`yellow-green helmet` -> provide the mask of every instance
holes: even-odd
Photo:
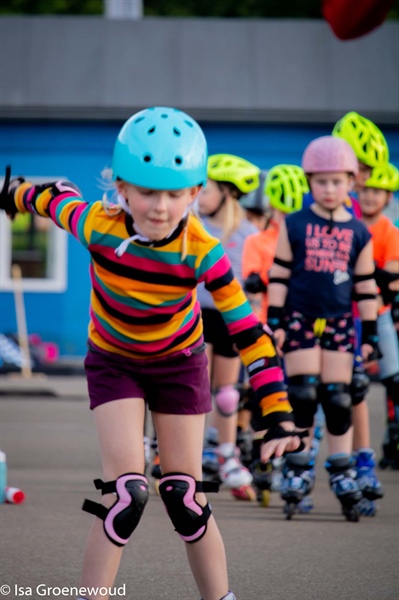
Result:
[[[389,163],[385,165],[380,167],[375,167],[372,171],[370,178],[366,181],[365,186],[374,188],[381,189],[391,192],[397,192],[399,189],[399,171],[393,164]]]
[[[296,165],[278,164],[268,171],[265,182],[265,192],[269,199],[271,206],[287,214],[300,210],[302,207],[303,195],[309,191],[308,183],[304,172],[302,168]]]
[[[258,188],[259,184],[259,179],[260,169],[252,163],[238,156],[227,154],[216,154],[209,156],[207,170],[208,178],[220,182],[227,182],[233,184],[239,189],[241,193],[246,194]]]
[[[357,113],[352,111],[343,116],[335,125],[332,134],[333,136],[342,138],[350,144],[354,151],[358,160],[371,168],[385,164],[389,161],[389,151],[387,143],[383,134],[379,128],[370,120]]]

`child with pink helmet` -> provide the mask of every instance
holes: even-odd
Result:
[[[374,360],[378,354],[376,287],[373,275],[374,271],[371,236],[364,225],[348,213],[344,204],[358,171],[358,161],[350,145],[342,139],[330,136],[323,136],[312,141],[306,148],[302,158],[302,166],[307,176],[314,202],[311,206],[288,216],[280,231],[275,260],[270,273],[268,324],[272,328],[278,348],[284,355],[290,401],[293,407],[296,425],[300,428],[311,428],[319,402],[325,413],[329,454],[325,466],[330,475],[330,485],[342,505],[347,520],[357,521],[359,517],[358,503],[363,495],[353,474],[350,381],[351,383],[355,335],[352,314],[352,294],[355,289],[363,328],[361,349],[364,360]],[[306,451],[295,455],[288,455],[281,494],[286,503],[286,514],[289,519],[297,505],[311,490],[314,484],[314,466],[310,453]]]

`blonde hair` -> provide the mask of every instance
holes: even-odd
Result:
[[[101,201],[104,210],[107,215],[113,217],[118,215],[124,210],[118,201],[118,190],[116,185],[112,178],[112,168],[106,167],[102,170],[99,178],[97,178],[98,186],[103,192]]]
[[[240,224],[245,218],[245,213],[238,200],[233,197],[227,195],[225,203],[225,215],[224,224],[222,230],[221,242],[222,246],[238,228]]]
[[[200,222],[202,221],[199,216],[195,210],[195,208],[191,207],[186,215],[185,220],[183,231],[182,245],[181,254],[181,260],[183,261],[186,259],[188,250],[188,234],[189,222],[194,219]]]

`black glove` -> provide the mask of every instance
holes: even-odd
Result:
[[[15,203],[14,199],[14,195],[15,189],[19,184],[24,182],[24,179],[21,177],[15,178],[11,180],[11,166],[6,166],[4,182],[3,187],[0,193],[0,209],[4,210],[9,217],[13,219],[18,212]]]
[[[369,356],[367,360],[370,361],[379,360],[383,356],[380,349],[378,344],[379,340],[377,329],[377,322],[374,320],[366,320],[361,322],[362,328],[361,345],[366,344],[372,346],[373,350]]]
[[[300,431],[295,429],[291,431],[287,431],[280,425],[275,425],[268,430],[264,436],[263,441],[264,443],[275,439],[281,439],[287,437],[296,436],[301,439],[309,437],[309,431],[307,430]],[[294,452],[301,452],[305,446],[301,440],[300,446]]]
[[[267,288],[266,286],[260,277],[259,273],[253,272],[245,279],[244,284],[244,291],[249,293],[256,294],[260,292],[265,292]]]
[[[267,320],[267,324],[272,331],[276,331],[278,329],[285,329],[284,316],[284,307],[269,306],[268,309]]]

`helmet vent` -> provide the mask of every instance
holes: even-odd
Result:
[[[154,133],[156,129],[156,126],[152,126],[152,127],[148,129],[147,133],[150,135]]]
[[[181,135],[181,131],[175,127],[174,126],[173,131],[174,135],[179,136]]]
[[[136,124],[144,120],[145,118],[146,117],[142,116],[134,120],[134,124]]]
[[[148,163],[151,162],[152,158],[152,156],[148,154],[145,154],[143,158],[144,162]]]
[[[178,156],[176,156],[175,159],[175,163],[180,166],[183,162],[183,161],[182,157]]]

